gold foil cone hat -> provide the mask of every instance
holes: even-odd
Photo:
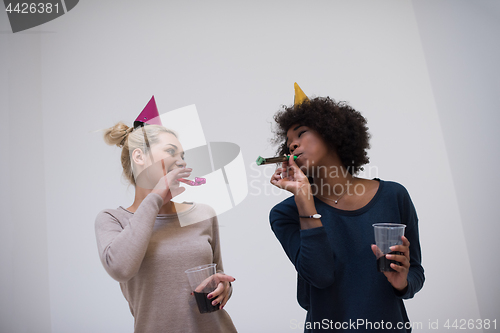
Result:
[[[294,105],[298,105],[304,102],[305,101],[309,101],[309,99],[302,90],[296,82],[294,84],[295,95],[294,100]]]

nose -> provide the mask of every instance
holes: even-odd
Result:
[[[296,150],[298,148],[298,144],[296,142],[292,142],[289,147],[289,150],[292,155],[295,149]]]
[[[177,166],[181,168],[185,168],[187,164],[186,161],[181,158],[179,159],[175,162],[176,166]]]

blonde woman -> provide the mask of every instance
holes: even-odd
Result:
[[[134,129],[119,123],[106,131],[104,137],[106,143],[122,148],[121,161],[125,177],[135,188],[135,200],[130,206],[103,210],[97,216],[95,225],[98,249],[102,264],[111,277],[118,281],[134,318],[135,333],[184,332],[237,332],[230,317],[223,308],[231,295],[233,277],[223,274],[217,218],[212,208],[204,204],[190,203],[175,203],[171,200],[185,190],[179,186],[179,179],[190,176],[192,170],[186,167],[182,146],[174,132],[160,125],[142,124]],[[200,313],[185,274],[186,269],[210,263],[217,263],[217,288],[207,296],[220,309],[210,313]],[[191,221],[189,225],[180,227],[179,216],[185,221]]]

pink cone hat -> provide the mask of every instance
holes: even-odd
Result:
[[[134,128],[141,126],[144,124],[149,124],[162,125],[159,115],[155,100],[153,95],[149,102],[148,103],[140,114],[134,122]]]

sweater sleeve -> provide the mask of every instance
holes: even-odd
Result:
[[[216,269],[216,273],[224,273],[220,244],[219,227],[217,215],[212,211],[213,218],[212,219],[212,239],[211,243],[213,254],[213,263],[217,264]],[[233,290],[232,284],[229,282],[230,287],[229,298],[231,298]]]
[[[103,266],[111,277],[120,282],[126,282],[136,275],[139,270],[150,240],[157,215],[159,210],[163,204],[163,200],[158,194],[150,193],[142,202],[137,210],[129,220],[128,225],[124,226],[117,217],[105,210],[99,213],[95,222],[95,229],[99,254]]]
[[[218,222],[217,216],[214,212],[213,214],[212,221],[212,238],[211,245],[213,253],[213,263],[217,264],[216,269],[217,272],[223,273],[224,271],[222,260],[220,245],[219,227]]]
[[[317,288],[325,288],[333,284],[334,280],[334,256],[324,227],[301,230],[299,221],[298,212],[291,207],[281,203],[273,208],[270,213],[271,228],[280,242],[284,250],[291,261],[294,265],[299,275],[308,283]]]
[[[399,203],[400,207],[401,221],[407,225],[405,232],[405,237],[410,241],[410,266],[407,277],[408,285],[403,295],[395,291],[397,296],[402,299],[408,299],[413,298],[416,293],[422,288],[425,280],[424,270],[421,264],[421,251],[419,238],[418,219],[415,208],[408,193],[405,188],[404,195]]]

